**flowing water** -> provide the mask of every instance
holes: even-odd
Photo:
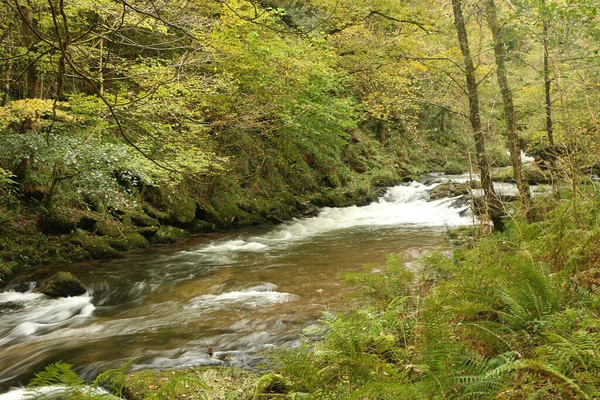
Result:
[[[31,375],[50,363],[60,360],[73,364],[84,377],[91,377],[103,370],[118,367],[134,357],[133,369],[183,367],[223,363],[204,354],[209,345],[217,356],[227,356],[230,364],[242,367],[254,366],[259,360],[262,351],[273,346],[296,346],[303,328],[316,322],[326,308],[334,310],[348,289],[341,284],[340,273],[361,270],[365,263],[383,264],[388,253],[403,253],[409,259],[429,249],[444,245],[444,233],[447,227],[472,224],[466,205],[458,205],[455,198],[428,202],[428,190],[435,186],[414,182],[392,188],[377,202],[365,207],[325,208],[316,217],[291,221],[273,228],[200,235],[178,246],[157,248],[109,262],[81,263],[35,271],[47,275],[59,270],[71,271],[90,289],[84,296],[54,299],[41,294],[8,291],[0,294],[0,303],[11,301],[23,308],[0,314],[0,393],[27,382]]]

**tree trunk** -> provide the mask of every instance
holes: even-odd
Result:
[[[485,140],[480,115],[478,93],[478,86],[475,75],[475,69],[470,51],[467,33],[462,12],[461,0],[452,0],[454,19],[454,23],[457,33],[459,45],[464,59],[467,90],[469,101],[469,118],[473,131],[476,153],[476,159],[480,172],[481,182],[487,207],[487,212],[490,219],[494,224],[494,229],[499,231],[503,230],[504,226],[501,218],[505,213],[501,203],[495,192],[491,176],[490,166],[485,147]]]
[[[545,114],[547,135],[550,149],[549,154],[550,171],[551,175],[553,196],[558,199],[559,195],[556,179],[556,152],[554,140],[553,127],[551,93],[551,83],[549,57],[549,20],[545,9],[546,1],[542,0],[543,37],[543,67],[545,94]]]
[[[522,168],[521,157],[521,150],[518,144],[518,138],[516,126],[516,118],[513,100],[512,92],[508,82],[506,62],[506,52],[500,26],[498,22],[494,0],[486,0],[485,3],[487,14],[487,19],[493,38],[496,63],[496,74],[502,97],[504,108],[504,115],[507,128],[507,135],[514,177],[516,182],[521,200],[522,215],[527,218],[532,206],[531,196],[528,182],[524,177]]]
[[[33,44],[33,34],[32,30],[34,22],[32,12],[30,8],[26,6],[22,7],[23,19],[23,27],[24,33],[23,38],[23,42],[28,51],[32,52]],[[27,79],[26,98],[36,98],[38,93],[39,81],[38,73],[36,63],[32,62],[29,66],[27,72]]]
[[[8,59],[4,68],[3,75],[4,80],[3,89],[3,94],[1,102],[1,106],[5,106],[8,102],[10,97],[11,84],[10,86],[12,71],[12,47],[10,47],[8,51],[7,57]]]

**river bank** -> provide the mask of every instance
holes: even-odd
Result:
[[[137,205],[125,210],[63,207],[48,212],[35,200],[14,200],[3,217],[8,223],[1,228],[0,245],[0,285],[6,284],[12,275],[50,264],[63,264],[88,260],[103,260],[122,257],[124,252],[144,250],[154,245],[174,244],[196,233],[220,232],[254,226],[272,226],[294,218],[316,214],[319,207],[343,207],[353,205],[365,205],[377,200],[379,194],[387,187],[409,178],[404,171],[392,167],[369,173],[352,174],[344,186],[326,187],[301,193],[295,192],[284,186],[264,194],[231,185],[227,188],[204,188],[203,193],[194,192],[191,187],[142,187],[137,190]]]

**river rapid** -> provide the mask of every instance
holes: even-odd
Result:
[[[326,308],[334,311],[339,308],[339,301],[349,289],[340,282],[339,273],[361,270],[366,263],[383,264],[389,253],[402,253],[409,260],[430,249],[445,246],[444,233],[450,227],[472,224],[468,205],[453,198],[428,202],[430,189],[448,178],[432,176],[427,183],[414,182],[391,188],[375,203],[364,207],[324,208],[316,217],[290,221],[276,227],[199,235],[177,246],[160,247],[108,262],[91,262],[38,269],[34,274],[50,274],[59,270],[73,272],[90,291],[82,296],[54,299],[34,292],[18,293],[10,290],[0,293],[0,302],[14,301],[24,307],[0,315],[0,393],[7,392],[13,387],[27,384],[32,374],[50,363],[61,360],[73,364],[77,372],[89,378],[106,369],[119,367],[134,357],[133,369],[156,368],[179,368],[202,365],[221,365],[222,361],[205,354],[209,345],[217,356],[228,356],[227,363],[241,367],[251,367],[260,361],[261,352],[274,346],[292,347],[299,344],[302,330],[315,322]]]

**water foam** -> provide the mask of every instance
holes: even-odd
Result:
[[[460,209],[453,206],[453,199],[445,199],[429,202],[429,191],[445,179],[439,178],[435,184],[427,185],[415,182],[390,188],[378,201],[363,207],[354,206],[343,208],[322,208],[318,216],[312,218],[296,220],[284,223],[268,233],[259,236],[239,237],[234,240],[217,241],[196,249],[193,253],[203,255],[220,253],[229,258],[238,253],[251,252],[267,252],[275,247],[283,247],[299,243],[308,238],[331,231],[370,226],[405,226],[426,227],[430,228],[468,225],[472,223],[471,219],[460,214],[466,207]],[[462,176],[457,179],[465,181],[469,179]]]
[[[299,297],[293,294],[274,291],[278,287],[271,283],[261,283],[261,284],[240,290],[227,292],[219,294],[207,294],[196,297],[190,300],[185,307],[187,309],[202,309],[206,310],[229,309],[233,308],[238,309],[255,309],[261,307],[266,307],[281,303],[291,302],[295,300]]]
[[[65,387],[61,386],[47,386],[33,389],[17,388],[3,394],[0,394],[0,400],[21,400],[38,398],[51,399],[63,399],[68,395]],[[81,390],[88,395],[99,396],[105,396],[111,394],[104,389],[91,387],[88,387]]]
[[[75,323],[77,319],[85,319],[93,314],[95,307],[91,302],[92,298],[89,294],[79,296],[53,299],[41,294],[8,292],[0,294],[0,301],[9,300],[22,303],[23,309],[17,312],[3,316],[3,323],[0,329],[0,346],[18,339],[28,338],[50,328],[70,323]]]

